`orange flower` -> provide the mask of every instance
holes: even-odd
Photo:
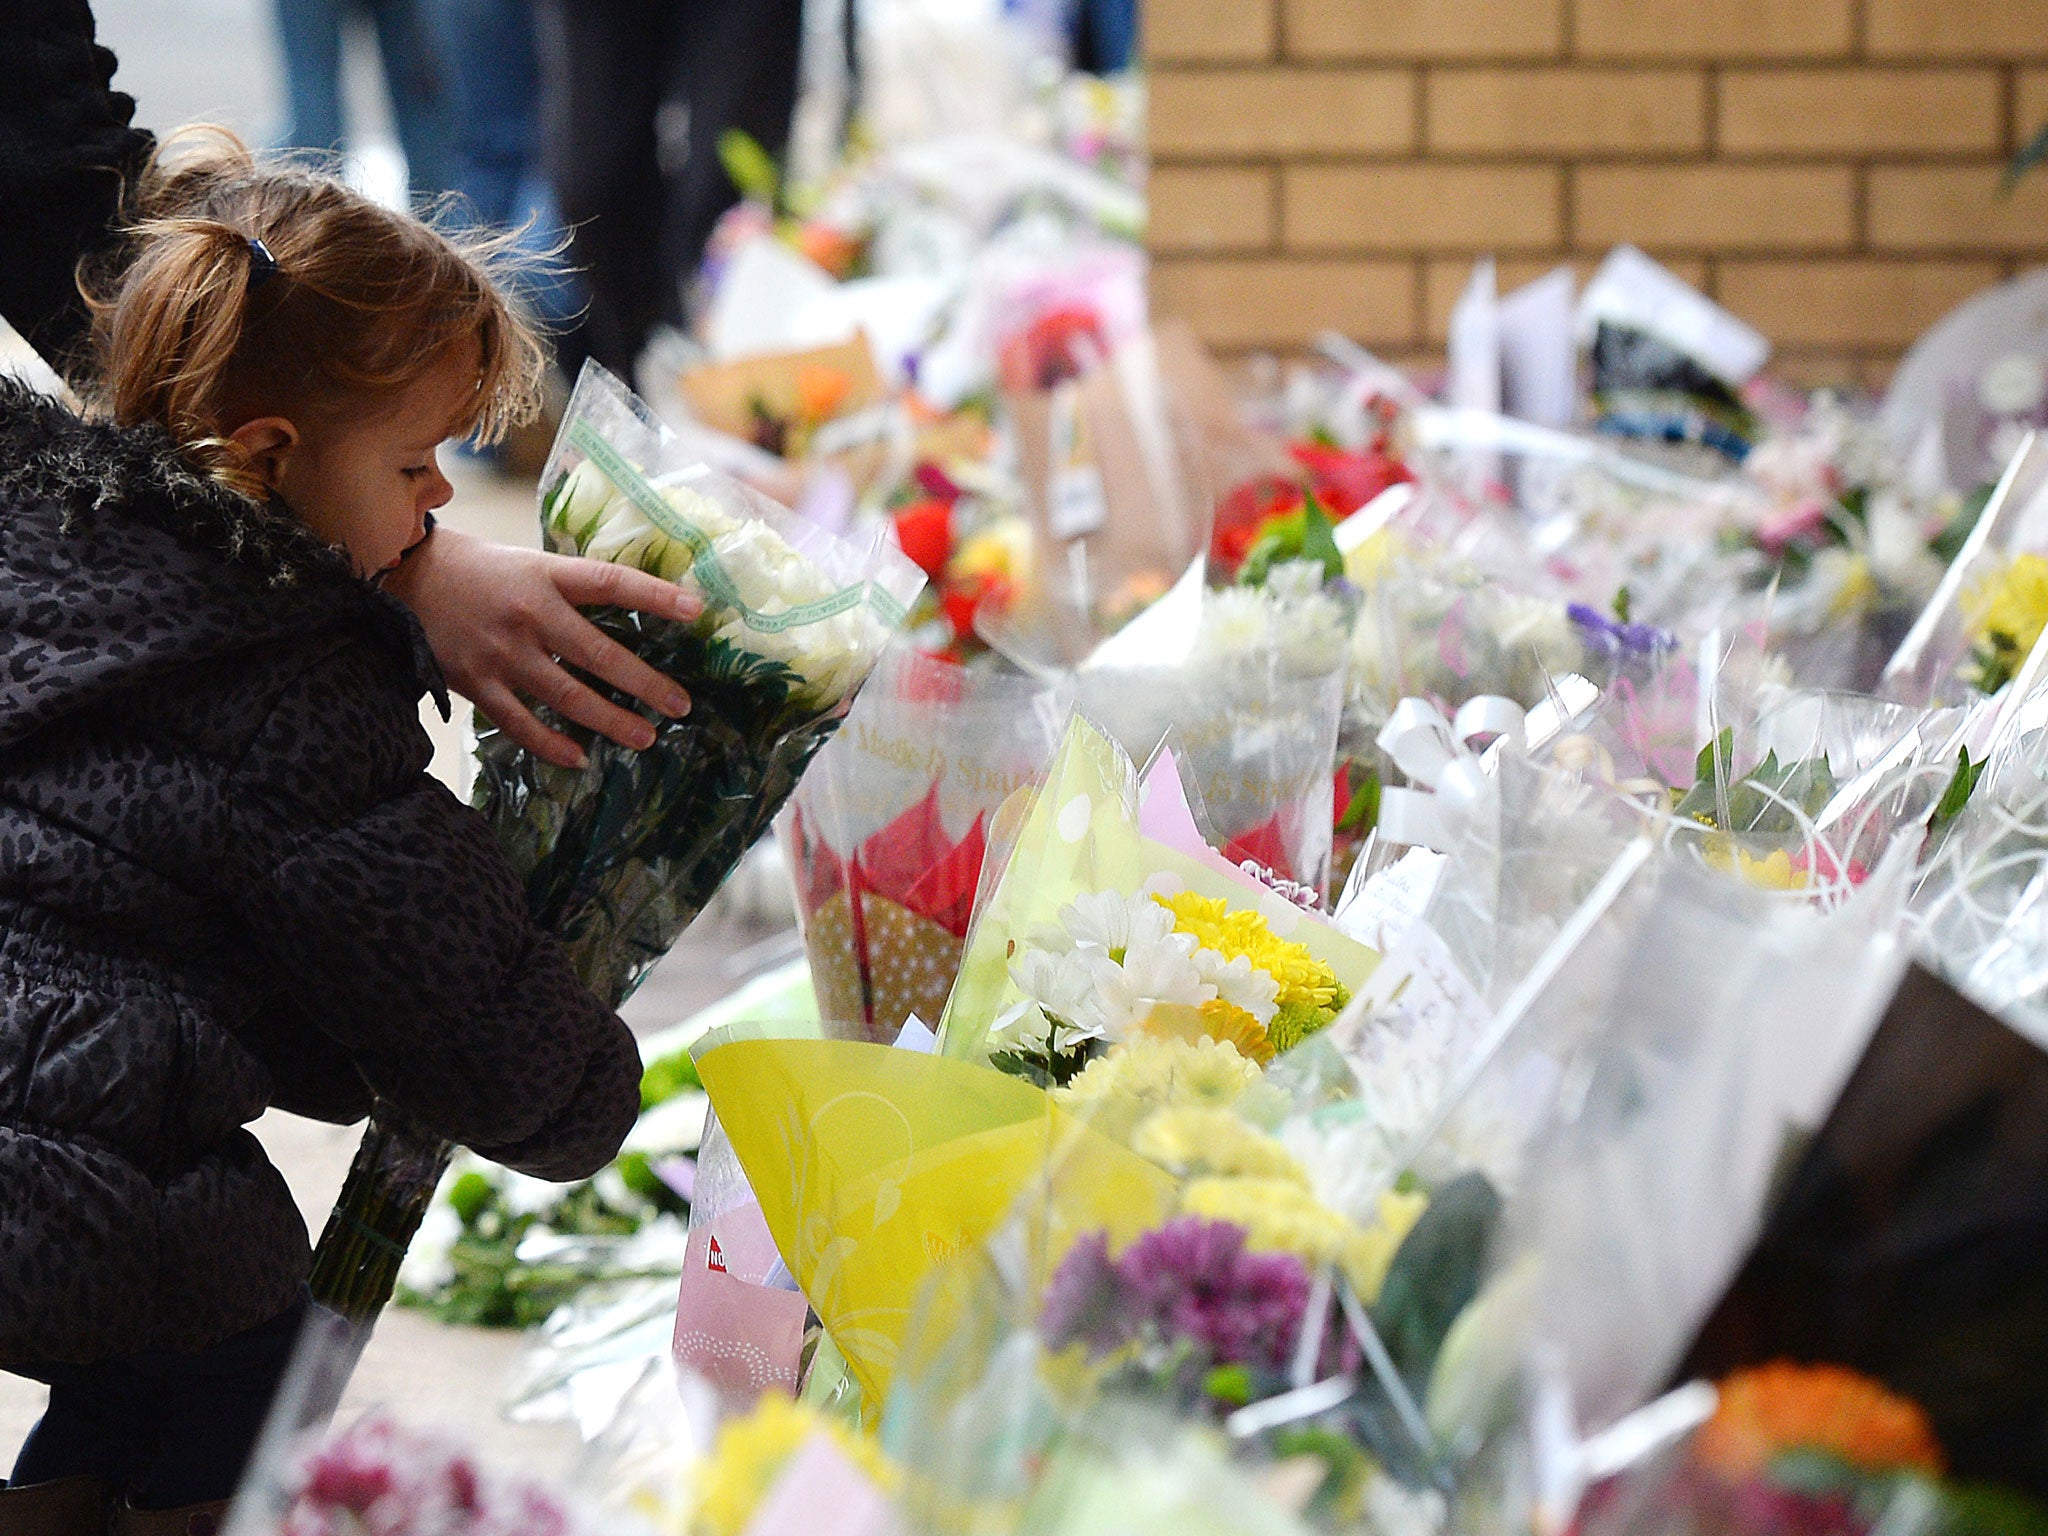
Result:
[[[1945,1470],[1945,1458],[1927,1415],[1915,1402],[1892,1393],[1875,1380],[1842,1366],[1779,1361],[1734,1373],[1719,1384],[1719,1407],[1696,1441],[1695,1454],[1703,1465],[1733,1482],[1762,1474],[1778,1454],[1812,1448],[1832,1453],[1857,1468],[1873,1472],[1916,1470],[1939,1476]]]
[[[840,229],[823,223],[812,222],[802,225],[796,234],[795,243],[801,253],[836,278],[844,279],[861,254],[861,243],[857,238]]]
[[[831,419],[846,401],[852,389],[852,382],[842,370],[817,364],[807,364],[799,369],[795,380],[800,418],[807,423],[819,423]]]

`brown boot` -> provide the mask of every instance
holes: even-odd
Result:
[[[224,1524],[230,1501],[223,1500],[158,1511],[138,1509],[124,1501],[115,1509],[111,1526],[112,1536],[216,1536]]]
[[[100,1536],[105,1524],[106,1491],[96,1479],[81,1476],[30,1485],[0,1487],[0,1536]]]

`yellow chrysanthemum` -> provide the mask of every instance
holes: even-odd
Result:
[[[2048,557],[2033,553],[2020,553],[2005,568],[1966,590],[1962,602],[1973,637],[2004,636],[2022,655],[2031,650],[2048,624]]]
[[[1207,1039],[1231,1045],[1247,1059],[1263,1067],[1272,1060],[1277,1052],[1265,1026],[1248,1011],[1219,997],[1198,1005],[1157,1004],[1137,1028],[1139,1032],[1156,1037],[1176,1039],[1190,1042]]]
[[[712,1452],[699,1469],[697,1503],[692,1528],[693,1536],[740,1536],[788,1461],[814,1433],[827,1433],[850,1459],[886,1491],[894,1485],[894,1470],[875,1442],[848,1429],[844,1424],[772,1391],[763,1395],[753,1411],[720,1427]]]
[[[1753,885],[1770,890],[1804,890],[1808,884],[1806,872],[1794,866],[1788,851],[1779,849],[1760,859],[1735,846],[1725,838],[1708,839],[1704,852],[1705,861],[1715,868],[1739,874]]]
[[[1283,1180],[1307,1190],[1309,1182],[1304,1168],[1278,1141],[1257,1130],[1228,1109],[1203,1106],[1184,1106],[1157,1110],[1139,1125],[1131,1141],[1133,1151],[1182,1178],[1194,1174]]]
[[[1428,1202],[1420,1195],[1391,1195],[1381,1198],[1381,1219],[1371,1229],[1362,1229],[1322,1204],[1301,1184],[1275,1178],[1207,1177],[1191,1181],[1182,1196],[1185,1213],[1230,1222],[1244,1229],[1251,1248],[1293,1253],[1312,1266],[1333,1265],[1340,1270],[1363,1302],[1375,1302],[1395,1253]]]
[[[1274,978],[1279,988],[1278,1006],[1307,1005],[1327,1010],[1338,1005],[1342,988],[1337,976],[1303,945],[1275,936],[1263,915],[1251,909],[1232,910],[1223,898],[1209,898],[1191,890],[1153,898],[1174,915],[1176,931],[1193,937],[1201,947],[1221,954],[1227,962],[1242,957]]]
[[[1054,1096],[1063,1106],[1087,1118],[1099,1131],[1120,1139],[1127,1137],[1147,1111],[1158,1108],[1197,1105],[1224,1107],[1234,1103],[1260,1080],[1261,1069],[1232,1046],[1212,1039],[1189,1040],[1140,1034],[1130,1038],[1091,1062]]]

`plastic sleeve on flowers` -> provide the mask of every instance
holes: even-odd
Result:
[[[259,731],[234,780],[241,914],[284,985],[300,1000],[312,1025],[349,1051],[372,1089],[435,1133],[473,1147],[505,1149],[519,1169],[553,1179],[587,1176],[614,1155],[638,1112],[638,1052],[624,1024],[579,983],[561,948],[531,921],[519,883],[481,820],[423,772],[430,750],[403,689],[391,686],[395,659],[369,645],[343,647],[296,680]],[[364,716],[337,730],[335,700],[357,701]]]

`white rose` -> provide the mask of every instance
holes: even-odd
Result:
[[[550,531],[560,535],[569,548],[580,551],[594,534],[602,518],[607,503],[615,493],[612,483],[591,461],[585,460],[570,470],[557,490],[550,522]]]

